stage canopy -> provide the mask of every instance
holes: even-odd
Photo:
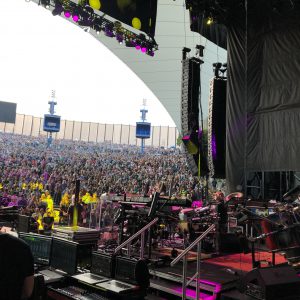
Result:
[[[194,32],[190,31],[190,21],[189,12],[185,7],[185,0],[178,0],[174,1],[164,0],[157,0],[157,11],[155,29],[155,40],[158,45],[158,49],[153,57],[144,54],[131,47],[127,47],[118,43],[115,38],[111,38],[102,33],[98,35],[92,29],[89,33],[103,44],[131,69],[150,89],[163,105],[171,116],[180,131],[181,125],[181,96],[182,50],[184,46],[192,49],[190,55],[192,56],[196,53],[195,45],[200,44],[205,46],[204,55],[204,63],[201,67],[201,96],[203,103],[204,115],[206,118],[208,110],[209,83],[214,74],[212,64],[218,62],[226,63],[227,55],[225,50]],[[77,26],[71,18],[66,19],[62,13],[61,17]],[[36,5],[40,0],[33,0],[27,5]],[[133,29],[125,23],[122,25],[131,30]],[[78,3],[78,0],[72,0],[73,2]],[[117,1],[124,3],[129,1]],[[103,5],[108,1],[101,2]],[[107,14],[106,18],[111,18]],[[151,3],[156,3],[152,0]],[[144,32],[147,33],[147,28]]]

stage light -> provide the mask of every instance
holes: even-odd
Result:
[[[128,47],[134,47],[135,46],[134,42],[130,39],[126,39],[125,42],[125,46]]]
[[[212,17],[208,17],[207,21],[206,22],[207,26],[208,25],[214,24],[212,23],[214,22]]]
[[[40,3],[41,4],[47,9],[51,8],[50,7],[50,0],[41,0]]]
[[[148,55],[153,57],[154,55],[154,51],[152,49],[148,49],[147,53]]]
[[[71,16],[71,12],[70,11],[66,11],[65,10],[64,15],[66,18],[70,18]]]
[[[53,16],[59,15],[63,12],[63,8],[61,4],[57,2],[55,5],[55,7],[53,11],[52,12]]]
[[[79,16],[75,14],[75,15],[72,16],[72,18],[74,22],[78,22],[79,18]]]
[[[78,4],[69,0],[40,0],[40,3],[45,7],[49,2],[49,8],[53,2],[54,8],[52,12],[54,16],[63,14],[67,18],[72,17],[73,21],[83,28],[84,32],[89,32],[91,27],[98,35],[102,30],[107,37],[116,37],[116,39],[120,44],[124,44],[128,47],[133,47],[150,56],[154,56],[154,51],[158,50],[158,46],[153,37],[143,34],[137,34],[123,27],[121,22],[117,21],[114,22],[106,18],[105,15],[100,16],[96,14],[93,8],[85,3],[90,3],[86,0],[79,0]],[[29,2],[30,0],[25,0]]]
[[[122,33],[117,33],[116,36],[117,41],[121,44],[123,44],[124,37]]]
[[[107,24],[105,27],[104,31],[106,36],[110,37],[114,37],[115,35],[113,31],[113,25],[111,24]]]
[[[96,25],[93,26],[93,28],[96,32],[97,35],[99,35],[101,31],[101,27],[100,26],[96,24]]]

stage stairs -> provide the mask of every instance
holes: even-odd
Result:
[[[222,292],[229,290],[235,287],[237,276],[230,274],[223,268],[202,262],[201,264],[202,268],[202,272],[200,272],[200,300],[210,300],[219,299]],[[151,277],[150,282],[150,287],[152,292],[157,295],[162,295],[167,299],[181,299],[182,295],[182,262],[172,268],[168,266],[156,268],[152,267],[149,269]],[[186,299],[192,300],[196,299],[196,278],[187,288]],[[196,262],[190,262],[188,266],[188,281],[195,272],[196,266]]]
[[[157,295],[161,295],[163,298],[168,299],[181,299],[182,297],[182,286],[180,282],[176,282],[161,278],[152,278],[150,281],[150,287],[152,291],[153,292]],[[189,287],[187,289],[187,294],[186,299],[192,300],[196,299],[196,292],[195,288]],[[209,294],[201,291],[200,296],[200,300],[213,300],[217,298],[212,294]]]

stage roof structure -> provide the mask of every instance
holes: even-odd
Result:
[[[201,45],[205,46],[204,55],[203,59],[204,63],[201,68],[201,93],[204,115],[205,118],[208,112],[209,84],[210,79],[214,76],[212,64],[217,62],[226,63],[227,59],[227,54],[225,50],[196,33],[190,30],[190,20],[189,11],[186,9],[184,0],[178,0],[174,1],[166,0],[158,0],[155,34],[155,40],[158,45],[158,49],[155,53],[153,57],[136,50],[134,47],[127,47],[123,44],[119,44],[116,39],[108,37],[103,34],[98,35],[94,30],[90,30],[90,34],[92,35],[102,43],[133,71],[149,88],[164,106],[180,131],[181,125],[180,109],[181,95],[181,74],[182,70],[181,63],[183,47],[187,47],[192,49],[189,55],[193,56],[196,52],[196,45]],[[133,30],[128,25],[122,24],[126,28]],[[39,0],[31,0],[34,2],[39,3]],[[72,18],[66,20],[73,22]],[[79,1],[72,0],[75,4]],[[74,22],[75,27],[79,25]],[[46,9],[42,6],[41,9]]]

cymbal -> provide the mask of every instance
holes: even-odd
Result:
[[[243,197],[243,193],[239,192],[234,192],[230,194],[225,197],[225,201],[228,201],[232,199],[233,198],[241,198]]]

